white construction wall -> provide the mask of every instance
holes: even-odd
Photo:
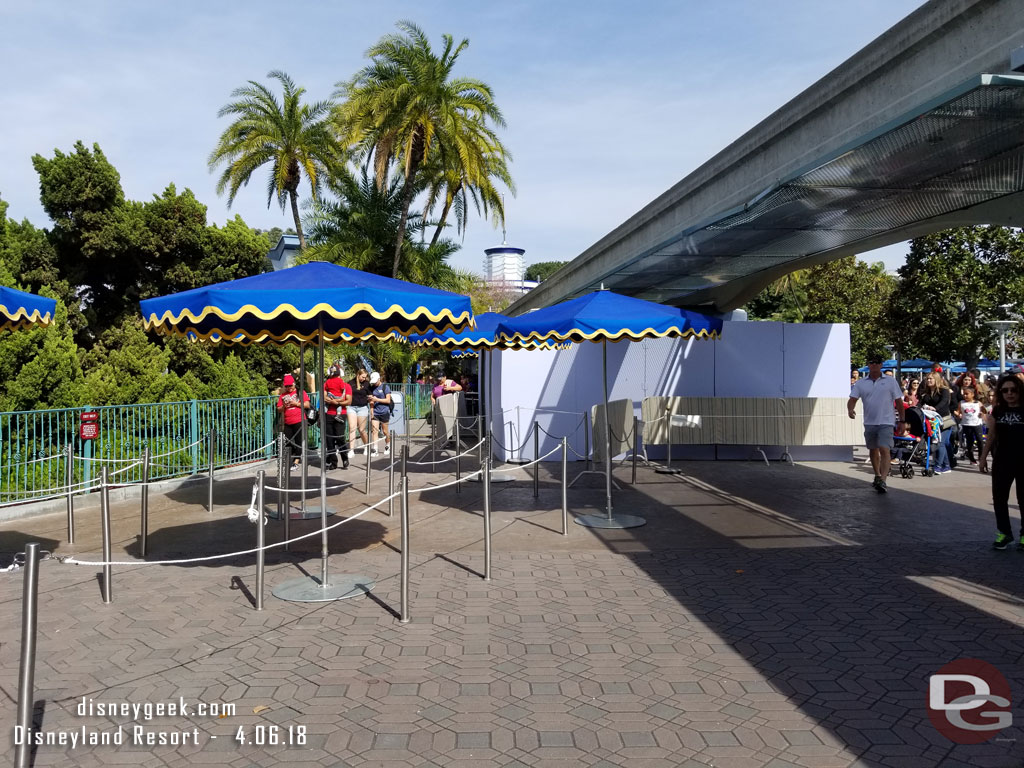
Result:
[[[849,327],[845,324],[791,324],[767,322],[725,321],[721,339],[716,341],[656,339],[634,342],[625,341],[607,344],[608,400],[630,399],[638,416],[643,398],[657,395],[739,397],[847,397],[849,393]],[[571,460],[585,453],[584,414],[603,399],[602,344],[589,342],[558,351],[492,351],[493,365],[481,358],[483,395],[487,396],[487,369],[493,367],[492,398],[489,410],[497,459],[515,459],[520,446],[522,459],[534,458],[534,441],[529,429],[536,418],[541,428],[540,455],[557,447],[562,434],[570,437]],[[752,450],[742,446],[686,446],[673,449],[673,458],[748,458]],[[851,446],[817,447],[792,447],[790,451],[796,460],[849,460]],[[663,448],[647,447],[651,458],[664,456]],[[774,456],[768,450],[769,458],[778,458],[784,448],[779,447]]]

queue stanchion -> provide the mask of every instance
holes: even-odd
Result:
[[[290,551],[290,531],[291,508],[290,485],[291,451],[291,447],[289,443],[286,447],[283,475],[283,483],[278,486],[284,488],[283,492],[278,493],[284,497],[283,532],[285,543],[283,547],[285,551]]]
[[[409,489],[407,464],[408,452],[403,450],[400,485],[401,489],[401,557],[400,596],[400,623],[406,623],[410,622],[409,605],[409,557],[410,553],[409,530]]]
[[[561,496],[562,532],[563,536],[568,536],[568,503],[567,499],[568,491],[568,438],[563,436],[562,441],[561,466],[562,471]]]
[[[208,504],[207,506],[208,512],[212,513],[213,509],[214,479],[214,469],[215,461],[214,457],[216,434],[215,428],[211,427],[209,434],[208,445]]]
[[[488,582],[491,580],[491,562],[492,558],[491,547],[491,453],[490,440],[488,436],[488,443],[482,468],[484,508],[483,512],[484,524],[484,580]]]
[[[111,527],[108,476],[108,467],[104,464],[101,475],[101,528],[103,559],[104,563],[102,575],[103,603],[108,604],[112,603],[112,567],[110,563],[112,559]]]
[[[370,444],[364,446],[364,454],[366,459],[364,491],[367,496],[370,494],[371,477],[371,445],[376,446],[376,437]],[[372,424],[367,424],[368,434]]]
[[[591,469],[590,449],[590,420],[588,412],[584,412],[584,450],[585,470],[588,471]]]
[[[455,464],[456,486],[455,484],[456,494],[461,493],[461,461],[460,457],[461,451],[461,443],[460,424],[458,414],[458,409],[456,406],[456,414],[454,427],[455,441]],[[456,393],[456,398],[458,397],[458,393]]]
[[[67,521],[68,543],[73,545],[75,536],[74,523],[74,495],[73,491],[74,479],[74,448],[73,443],[69,443],[66,448],[67,457],[66,462],[67,505]]]
[[[255,597],[256,610],[261,612],[264,608],[265,558],[265,529],[264,498],[265,470],[259,470],[256,475],[257,489],[255,508],[257,515],[256,523],[257,529],[257,553],[256,593]]]
[[[388,494],[389,498],[388,505],[388,516],[393,518],[394,512],[395,474],[395,466],[396,462],[394,452],[389,455],[389,465],[388,469],[389,475],[389,479]]]
[[[634,414],[633,423],[633,436],[632,459],[632,485],[636,485],[637,477],[637,459],[639,443],[638,424],[638,417]]]
[[[285,456],[284,437],[283,433],[278,433],[277,442],[277,481],[276,485],[278,489],[276,493],[276,510],[278,519],[282,519],[284,500],[283,491],[281,490],[284,486],[284,477],[287,471],[285,464]]]
[[[17,714],[17,726],[20,733],[26,735],[31,732],[35,705],[34,698],[34,675],[37,639],[38,605],[38,579],[39,543],[34,542],[25,544],[25,573],[23,585],[21,648],[18,689]],[[27,737],[17,741],[15,761],[16,768],[29,768],[33,742]]]
[[[539,421],[534,420],[534,452],[533,491],[534,498],[539,498],[539,478],[540,464],[539,460],[540,452],[540,436]]]
[[[432,405],[431,414],[431,472],[435,472],[436,452],[437,430],[437,419],[440,409],[438,403],[436,402]]]
[[[148,548],[148,536],[149,522],[148,518],[149,504],[150,460],[151,456],[149,446],[145,446],[143,455],[142,482],[140,512],[140,554],[143,559],[147,556]]]

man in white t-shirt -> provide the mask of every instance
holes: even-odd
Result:
[[[869,450],[871,463],[875,474],[872,486],[880,493],[885,493],[887,489],[886,483],[891,463],[891,453],[894,443],[894,423],[903,424],[905,415],[902,391],[894,377],[881,375],[882,356],[872,354],[867,361],[869,370],[867,377],[860,378],[852,385],[848,406],[848,414],[851,419],[855,418],[856,400],[862,400],[864,408],[864,430],[866,445]]]

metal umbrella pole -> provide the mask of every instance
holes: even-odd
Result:
[[[493,349],[481,348],[481,374],[483,373],[484,365],[482,356],[486,354],[487,358],[486,362],[487,370],[485,381],[489,403],[487,407],[488,418],[485,431],[486,435],[491,435],[491,421],[494,412],[493,399]],[[506,473],[500,473],[490,475],[490,484],[514,482],[515,478]],[[493,451],[492,439],[487,440],[487,451]],[[482,482],[482,476],[475,476],[469,481],[474,482]]]
[[[633,515],[614,515],[612,499],[612,459],[611,455],[612,447],[610,424],[607,367],[607,339],[602,339],[602,375],[604,406],[604,422],[605,434],[604,438],[605,466],[606,516],[596,515],[584,515],[574,519],[578,524],[588,527],[615,529],[638,527],[646,524],[646,519]]]
[[[320,409],[321,443],[320,454],[321,466],[320,495],[321,543],[322,547],[321,560],[321,575],[319,580],[302,577],[281,583],[271,593],[277,598],[295,602],[323,602],[360,596],[369,592],[375,584],[370,577],[360,574],[339,574],[330,579],[328,569],[329,551],[328,546],[326,490],[326,476],[324,472],[326,457],[326,443],[324,439],[325,422],[324,407],[325,384],[322,375],[320,381]],[[318,346],[321,369],[324,361],[324,333],[321,319]],[[305,498],[305,469],[303,469],[303,503]],[[305,429],[303,425],[303,442],[305,447]],[[304,378],[305,372],[303,366],[301,373]]]

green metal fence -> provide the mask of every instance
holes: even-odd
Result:
[[[0,413],[0,503],[43,497],[68,489],[68,445],[73,449],[71,482],[85,489],[98,478],[105,464],[118,484],[142,480],[141,459],[147,446],[150,451],[150,478],[154,480],[197,473],[208,468],[210,456],[210,430],[214,428],[213,459],[215,467],[274,456],[275,402],[271,397],[245,398]],[[98,437],[92,441],[79,439],[80,417],[85,410],[98,412]],[[310,430],[315,441],[318,432]]]
[[[34,499],[68,492],[68,445],[72,446],[71,481],[77,492],[92,490],[105,464],[113,480],[119,484],[141,481],[142,477],[141,459],[147,446],[150,451],[150,480],[156,480],[205,472],[210,460],[210,429],[214,429],[213,459],[215,468],[275,455],[274,436],[279,427],[275,397],[243,398],[13,412],[0,412],[0,504]],[[431,410],[429,384],[389,384],[392,391],[403,393],[410,419],[424,418]],[[98,412],[98,437],[92,441],[79,439],[80,415],[87,410]],[[319,430],[315,425],[308,428],[309,448],[319,447]]]

